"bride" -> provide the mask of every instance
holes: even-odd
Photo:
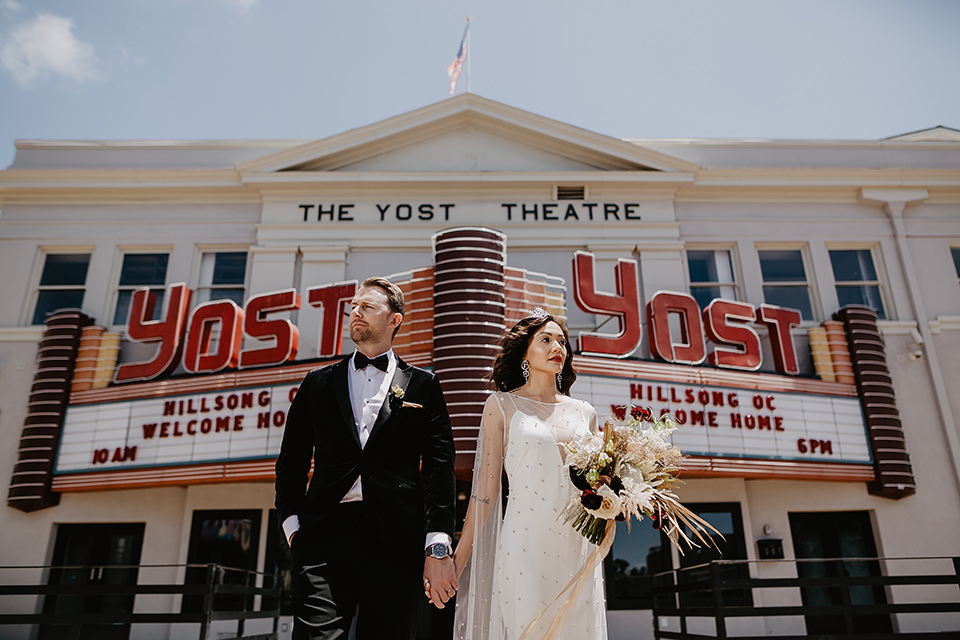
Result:
[[[567,469],[563,444],[596,429],[596,413],[588,403],[569,397],[569,390],[576,377],[571,361],[573,353],[564,322],[537,308],[531,315],[517,323],[503,339],[490,377],[499,391],[487,398],[482,417],[469,504],[461,538],[453,556],[461,584],[456,607],[454,637],[458,640],[605,640],[607,636],[601,565],[593,569],[582,589],[572,599],[569,584],[596,548],[559,517],[574,490]]]

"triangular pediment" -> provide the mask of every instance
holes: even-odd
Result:
[[[546,172],[634,171],[677,173],[697,171],[698,167],[688,162],[614,138],[575,127],[470,94],[465,94],[374,124],[288,149],[238,166],[241,173],[394,172]]]

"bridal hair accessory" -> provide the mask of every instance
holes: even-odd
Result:
[[[528,315],[528,317],[537,320],[550,317],[550,315],[543,307],[539,306],[535,306]]]
[[[521,367],[522,374],[526,383],[529,379],[530,375],[530,365],[528,360],[524,359],[522,362]]]

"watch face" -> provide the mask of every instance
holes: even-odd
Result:
[[[446,546],[442,543],[436,543],[430,546],[430,554],[432,557],[441,559],[446,557],[448,555]]]

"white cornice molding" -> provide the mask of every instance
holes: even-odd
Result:
[[[486,183],[616,183],[639,184],[676,184],[693,183],[693,174],[677,173],[617,171],[539,172],[444,172],[440,171],[418,172],[347,172],[343,171],[321,172],[306,171],[262,174],[245,173],[243,177],[244,183],[262,185],[363,183],[380,184],[399,183],[444,183],[459,182],[467,184]]]
[[[943,330],[952,331],[960,331],[960,316],[938,316],[935,320],[930,321],[929,326],[933,334],[940,334]]]
[[[239,173],[232,169],[185,169],[156,170],[144,169],[10,169],[0,172],[0,190],[17,189],[81,189],[172,188],[189,187],[214,188],[233,187],[242,185]]]
[[[43,336],[46,327],[41,325],[34,326],[12,327],[0,327],[0,343],[5,342],[22,342],[39,343]]]
[[[575,157],[579,151],[592,160],[602,157],[625,163],[667,172],[695,172],[699,167],[693,163],[614,138],[562,123],[471,94],[461,95],[369,125],[248,162],[237,164],[237,169],[244,173],[268,173],[319,162],[339,154],[345,154],[355,161],[357,156],[351,152],[362,146],[369,147],[368,155],[383,152],[377,145],[389,145],[389,139],[415,133],[417,138],[432,137],[434,128],[440,132],[473,125],[481,128],[502,129],[506,132],[525,133],[551,140],[550,147],[563,155]]]
[[[696,174],[696,187],[754,187],[771,186],[812,187],[848,187],[865,188],[875,187],[884,189],[938,187],[960,187],[960,169],[904,169],[796,168],[745,168],[719,170],[703,169]]]

